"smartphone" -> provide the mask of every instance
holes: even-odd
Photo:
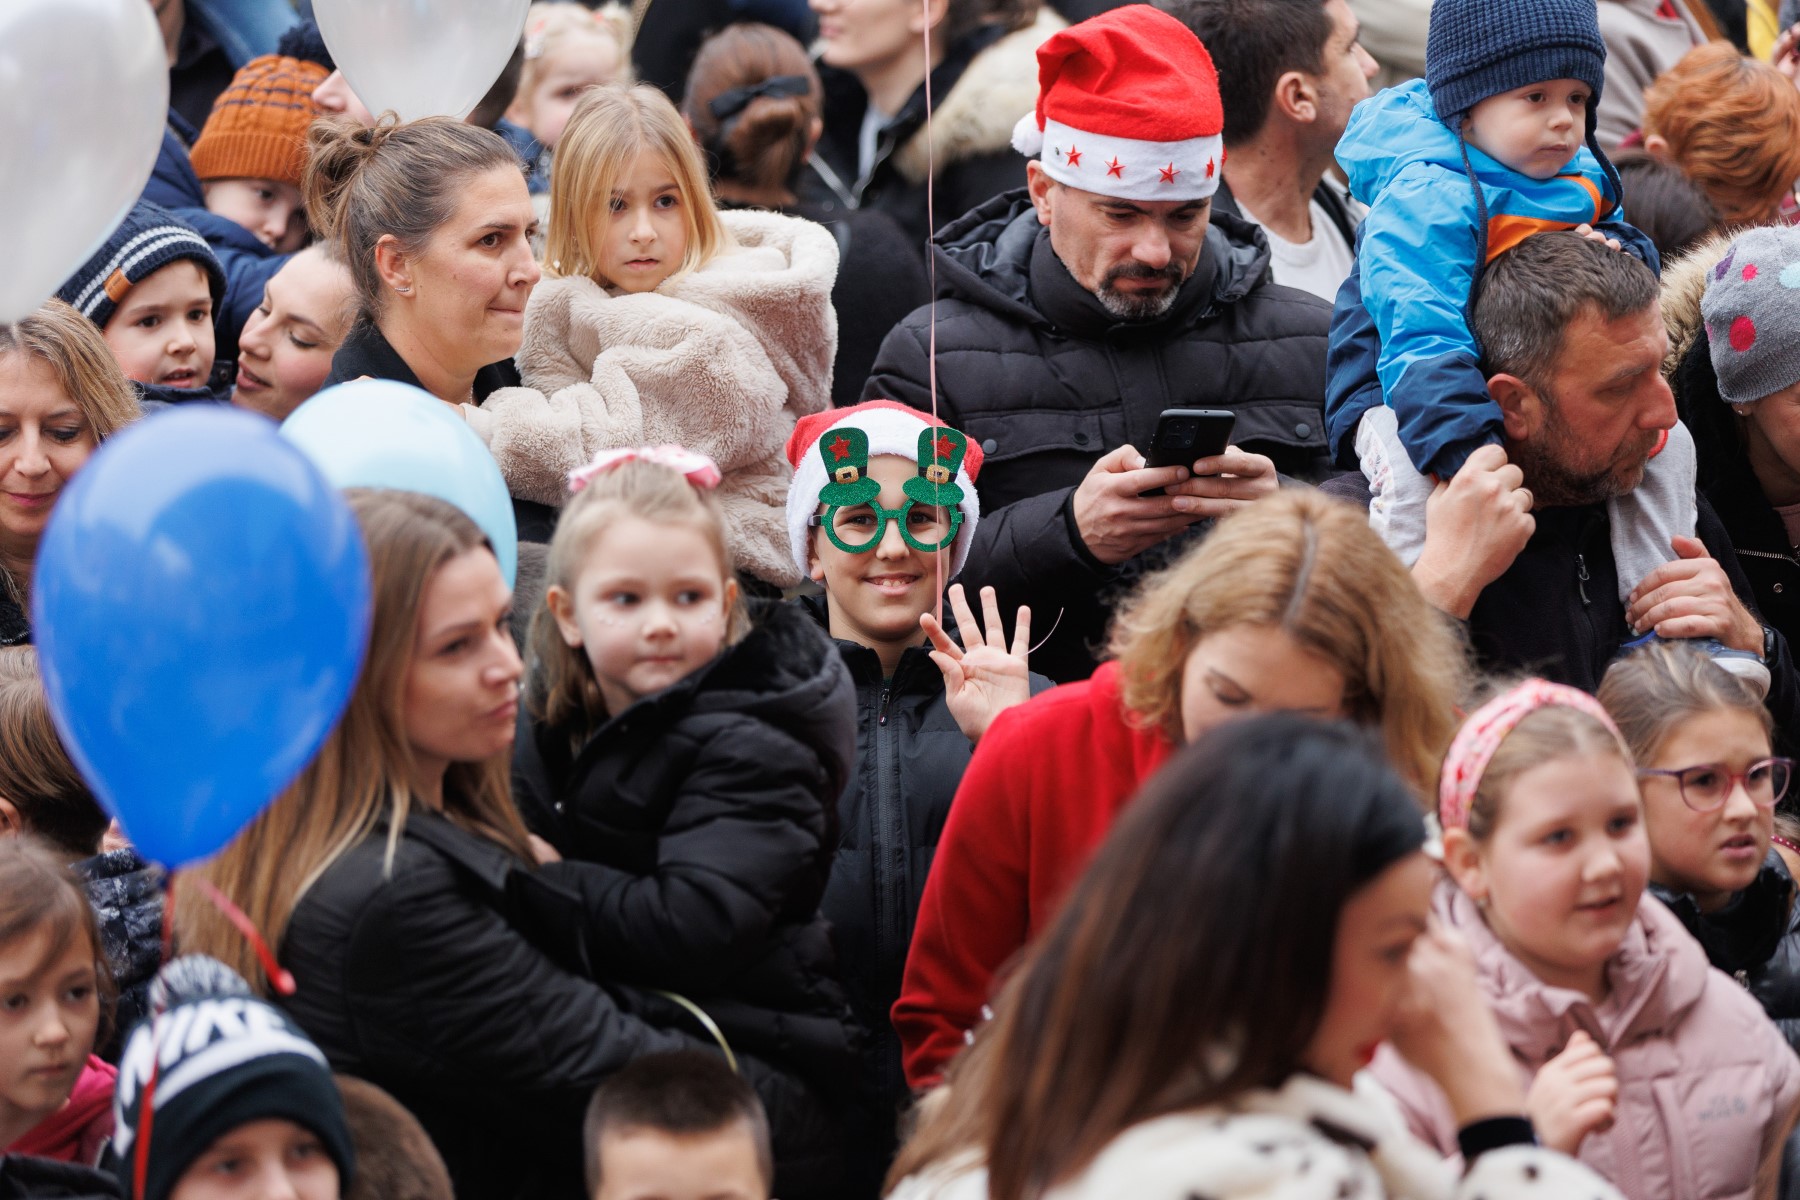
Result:
[[[1228,447],[1235,423],[1235,414],[1228,410],[1169,408],[1160,414],[1146,457],[1146,467],[1191,466],[1197,459],[1219,455]],[[1146,497],[1164,495],[1164,488],[1157,488],[1140,494]]]

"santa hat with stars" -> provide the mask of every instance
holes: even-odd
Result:
[[[1022,155],[1040,160],[1047,175],[1064,185],[1120,199],[1144,201],[1194,201],[1211,197],[1219,185],[1225,154],[1222,138],[1223,114],[1215,66],[1201,41],[1179,20],[1146,4],[1130,4],[1055,33],[1038,50],[1040,85],[1036,111],[1022,118],[1013,132],[1013,145]]]
[[[912,501],[953,506],[962,513],[962,521],[948,555],[946,580],[953,578],[962,568],[981,512],[974,483],[984,458],[981,447],[930,414],[890,400],[870,400],[849,408],[831,409],[799,419],[787,443],[786,455],[795,472],[788,493],[786,512],[793,558],[803,575],[809,571],[810,520],[822,504],[848,507],[870,501],[881,487],[868,477],[868,458],[883,455],[896,455],[917,463],[917,478],[909,480],[904,490]]]

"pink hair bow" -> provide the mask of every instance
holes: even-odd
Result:
[[[579,493],[595,478],[631,461],[642,461],[666,467],[681,473],[694,488],[704,491],[715,488],[721,481],[722,475],[715,461],[707,455],[672,444],[651,447],[623,448],[600,451],[589,465],[570,472],[568,486],[571,494]]]
[[[1474,712],[1459,729],[1446,755],[1440,777],[1439,822],[1443,830],[1465,827],[1480,781],[1502,742],[1527,715],[1538,709],[1550,706],[1571,707],[1594,718],[1624,745],[1624,741],[1613,721],[1596,699],[1579,689],[1533,677],[1501,694]]]

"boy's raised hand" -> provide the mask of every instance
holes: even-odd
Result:
[[[947,705],[958,726],[972,742],[978,742],[996,716],[1005,709],[1024,701],[1030,697],[1028,650],[1030,643],[1030,609],[1022,605],[1018,610],[1012,647],[1008,649],[994,588],[982,587],[981,595],[986,625],[985,633],[968,604],[962,584],[951,585],[948,595],[962,646],[950,638],[932,612],[921,613],[920,622],[933,647],[929,655],[944,677]]]
[[[1542,1144],[1573,1156],[1588,1133],[1607,1127],[1613,1118],[1619,1090],[1614,1062],[1585,1031],[1576,1030],[1561,1053],[1548,1061],[1539,1071],[1528,1091],[1527,1110]]]

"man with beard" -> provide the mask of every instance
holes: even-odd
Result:
[[[1606,501],[1639,486],[1649,459],[1677,418],[1676,404],[1660,370],[1668,347],[1654,274],[1637,259],[1569,231],[1535,235],[1491,262],[1472,316],[1490,394],[1503,412],[1504,446],[1483,446],[1429,501],[1425,547],[1412,574],[1434,605],[1465,622],[1482,667],[1531,672],[1592,691],[1626,642],[1651,631],[1664,638],[1714,639],[1730,650],[1756,654],[1771,673],[1767,703],[1779,729],[1800,729],[1800,681],[1785,637],[1763,625],[1751,606],[1751,591],[1723,527],[1704,497],[1698,498],[1697,538],[1673,538],[1672,560],[1648,574],[1626,604],[1619,602]],[[1368,503],[1367,481],[1358,473],[1331,481],[1324,490]]]
[[[1034,668],[1061,682],[1090,674],[1117,596],[1144,572],[1170,560],[1207,522],[1275,489],[1277,471],[1314,478],[1326,468],[1322,412],[1328,305],[1314,296],[1271,283],[1269,246],[1254,225],[1210,210],[1224,158],[1217,73],[1204,46],[1181,22],[1146,5],[1129,5],[1057,33],[1039,49],[1039,105],[1015,130],[1015,146],[1029,157],[1026,188],[997,198],[950,223],[933,240],[939,302],[915,311],[886,338],[862,396],[900,400],[961,428],[984,451],[983,515],[961,577],[967,587],[995,586],[1003,611],[1032,605],[1037,629],[1054,630],[1033,655]],[[1145,455],[1160,412],[1172,407],[1228,409],[1236,413],[1234,444],[1224,455],[1179,467],[1145,468]]]

